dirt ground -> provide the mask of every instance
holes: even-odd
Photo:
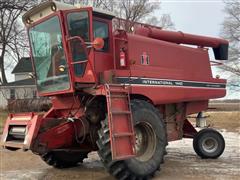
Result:
[[[180,180],[191,179],[198,180],[202,179],[227,180],[240,180],[240,116],[239,112],[225,112],[221,114],[215,112],[213,113],[209,113],[209,122],[212,126],[217,127],[224,137],[226,142],[226,146],[225,151],[221,157],[215,160],[205,160],[198,158],[192,147],[192,139],[184,139],[180,141],[169,143],[167,149],[168,153],[165,157],[165,162],[161,167],[161,171],[156,173],[154,180]],[[89,154],[89,158],[84,161],[85,162],[77,167],[61,170],[55,169],[45,164],[38,156],[33,154],[30,152],[24,152],[20,151],[14,152],[0,149],[1,154],[0,159],[1,164],[0,169],[0,180],[60,180],[71,179],[98,180],[114,180],[104,169],[100,161],[96,152]],[[216,122],[213,118],[217,116],[223,117]]]

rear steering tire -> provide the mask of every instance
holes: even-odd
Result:
[[[87,158],[87,152],[75,152],[57,151],[51,151],[41,156],[42,160],[46,162],[47,164],[56,168],[67,168],[77,166],[78,163],[82,163],[85,158]]]
[[[167,143],[165,127],[163,120],[158,110],[151,104],[141,100],[132,100],[131,103],[132,115],[134,123],[136,137],[136,141],[135,148],[137,153],[136,157],[125,160],[117,161],[113,161],[111,152],[110,139],[107,117],[102,123],[101,121],[102,127],[98,132],[99,136],[97,143],[99,149],[98,153],[104,165],[111,175],[118,179],[132,179],[136,180],[147,179],[151,178],[157,170],[160,170],[160,166],[163,161],[163,156],[164,158]]]
[[[204,159],[209,158],[215,159],[219,157],[223,152],[225,148],[225,142],[223,136],[217,131],[213,129],[208,128],[200,130],[194,137],[193,140],[193,147],[197,155]]]

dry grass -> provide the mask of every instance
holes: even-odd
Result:
[[[224,102],[210,102],[209,105],[209,109],[210,107],[211,111],[240,111],[240,103]]]
[[[208,122],[211,125],[216,128],[223,129],[225,129],[229,131],[240,131],[240,111],[221,112],[221,111],[219,112],[207,112],[206,115],[209,115]]]
[[[240,132],[240,111],[216,111],[212,112],[207,112],[203,115],[207,117],[207,124],[209,124],[211,128],[212,127],[218,129],[225,129],[228,131],[236,131]],[[193,123],[195,123],[195,119],[190,118],[190,121]],[[195,116],[197,115],[192,115]]]

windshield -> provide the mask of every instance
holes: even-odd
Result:
[[[61,29],[58,17],[55,16],[31,28],[29,33],[30,35],[30,39],[32,50],[32,55],[35,67],[36,74],[37,80],[37,87],[39,91],[43,93],[59,91],[66,90],[70,88],[69,78],[65,54],[62,44],[62,38]]]

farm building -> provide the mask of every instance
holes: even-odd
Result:
[[[30,59],[31,58],[21,58],[15,67],[12,72],[12,74],[14,74],[15,81],[11,82],[7,84],[0,85],[0,108],[6,108],[8,104],[17,99],[32,99],[37,98],[36,88],[35,81],[34,79],[29,78],[29,73],[33,72],[32,65]]]

